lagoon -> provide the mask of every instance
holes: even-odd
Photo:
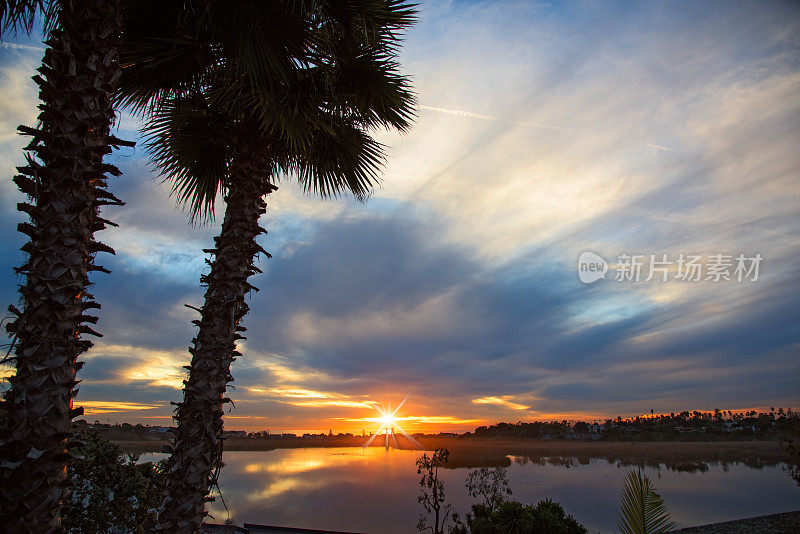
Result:
[[[382,534],[414,534],[421,507],[417,502],[418,484],[415,461],[423,452],[378,448],[343,447],[283,449],[264,451],[225,451],[220,487],[228,512],[219,497],[209,507],[217,523],[231,517],[240,522]],[[779,464],[770,465],[733,462],[718,462],[689,466],[649,466],[644,469],[666,501],[674,519],[681,527],[789,511],[800,508],[800,490]],[[592,532],[611,532],[615,530],[619,491],[622,477],[632,467],[604,459],[543,458],[529,459],[513,456],[508,475],[514,498],[526,503],[534,503],[548,497],[560,503]],[[448,500],[463,517],[474,500],[467,494],[464,484],[469,468],[441,470]],[[148,453],[141,455],[140,461],[159,461],[164,454]]]

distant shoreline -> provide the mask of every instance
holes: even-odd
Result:
[[[682,470],[703,470],[706,462],[742,462],[756,468],[789,461],[789,458],[776,441],[660,442],[573,441],[510,439],[475,439],[428,437],[422,437],[418,439],[427,451],[445,447],[451,452],[448,467],[506,466],[511,464],[510,456],[518,457],[523,461],[564,465],[585,463],[592,459],[603,459],[624,464],[654,465],[663,464]],[[225,451],[266,451],[278,449],[302,448],[359,447],[363,445],[364,438],[262,439],[232,437],[225,440]],[[114,440],[125,453],[161,452],[167,440]],[[400,449],[411,449],[407,441],[398,437],[398,444]],[[375,440],[372,446],[384,446]]]

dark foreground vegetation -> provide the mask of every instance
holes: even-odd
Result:
[[[91,533],[122,532],[141,533],[148,532],[156,518],[156,511],[160,503],[164,483],[162,465],[149,462],[138,464],[136,456],[123,454],[119,446],[93,432],[88,432],[77,435],[82,444],[75,450],[76,457],[69,466],[68,473],[72,486],[68,511],[63,517],[63,525],[68,533]]]
[[[439,477],[439,469],[449,464],[449,450],[437,448],[430,456],[423,454],[416,462],[420,488],[418,500],[424,510],[420,515],[417,527],[419,531],[434,534],[587,534],[587,529],[580,522],[566,512],[560,504],[546,498],[535,504],[526,504],[513,499],[506,471],[503,467],[475,469],[468,474],[465,485],[469,495],[478,500],[462,520],[459,514],[447,500],[445,485]],[[638,469],[627,472],[621,488],[617,527],[622,534],[663,534],[673,530],[676,525],[671,519],[667,504],[661,497],[650,479]]]
[[[566,513],[561,505],[548,499],[541,501],[535,505],[522,503],[513,499],[505,468],[481,468],[471,471],[466,478],[465,485],[470,495],[478,500],[462,520],[459,514],[447,500],[444,483],[439,477],[439,469],[447,466],[449,462],[449,450],[439,448],[430,455],[424,454],[416,460],[420,488],[418,499],[423,511],[420,515],[417,526],[419,531],[435,534],[585,534],[588,530],[574,518]]]

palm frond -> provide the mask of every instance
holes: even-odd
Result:
[[[277,80],[287,81],[291,79],[298,61],[302,63],[313,38],[312,29],[309,24],[309,9],[301,2],[264,2],[259,0],[250,2],[213,2],[209,37],[222,45],[221,56],[232,60],[229,66],[246,75],[254,86],[268,88]]]
[[[377,185],[384,158],[384,147],[370,136],[370,130],[377,126],[406,130],[414,116],[414,97],[408,78],[400,74],[392,45],[381,40],[406,27],[413,18],[413,10],[406,3],[383,0],[293,2],[278,8],[267,2],[211,3],[194,31],[189,23],[179,27],[132,29],[127,35],[134,43],[127,53],[132,67],[120,102],[153,114],[145,129],[149,134],[147,147],[156,166],[171,180],[178,202],[187,204],[194,219],[212,217],[215,197],[228,186],[226,174],[237,136],[263,140],[264,149],[281,178],[293,173],[307,192],[330,197],[350,192],[363,201]],[[146,49],[176,30],[186,37],[175,41],[162,52],[148,53]],[[182,72],[181,55],[201,74]],[[144,6],[157,0],[131,0]]]
[[[310,146],[294,154],[288,153],[289,164],[285,168],[288,173],[296,176],[298,181],[307,193],[313,193],[325,198],[335,197],[345,193],[350,193],[360,200],[366,199],[378,184],[384,160],[384,146],[376,141],[366,132],[354,125],[340,122],[332,133],[319,131]]]
[[[179,203],[187,205],[192,219],[204,221],[213,218],[214,204],[218,194],[225,192],[231,153],[231,123],[225,115],[217,113],[208,107],[202,97],[195,95],[190,97],[174,98],[162,102],[154,111],[144,129],[147,134],[145,146],[150,155],[151,161],[166,180],[171,181],[173,191]]]
[[[622,534],[662,534],[675,528],[675,523],[671,521],[669,512],[663,499],[655,490],[650,479],[637,469],[636,471],[630,471],[625,477],[620,498],[620,510],[617,525]]]
[[[359,38],[362,42],[385,48],[396,48],[402,40],[402,32],[417,22],[417,4],[408,3],[403,0],[331,0],[318,2],[318,12],[322,14],[322,18],[326,23],[324,29],[328,36],[344,36],[348,39]]]
[[[334,98],[358,113],[367,127],[380,126],[404,130],[408,128],[415,115],[414,109],[415,99],[408,76],[401,75],[397,58],[398,48],[402,40],[402,32],[417,21],[415,5],[393,0],[348,0],[327,5],[329,20],[320,27],[310,61],[324,71],[326,88]]]
[[[58,2],[51,0],[2,0],[0,3],[0,28],[4,32],[9,30],[15,33],[21,28],[25,33],[30,33],[33,27],[37,15],[41,14],[43,22],[43,28],[46,34],[54,28],[57,20],[58,10]]]
[[[120,54],[122,73],[118,90],[114,97],[116,105],[129,107],[133,113],[146,115],[161,101],[177,96],[185,95],[201,86],[205,77],[218,60],[218,54],[208,38],[203,16],[189,16],[196,11],[194,3],[175,0],[129,0],[126,5],[126,13],[122,36],[123,44]],[[157,18],[152,13],[159,13]]]
[[[416,102],[409,78],[399,73],[399,64],[388,54],[382,50],[371,47],[351,47],[337,56],[336,71],[331,80],[331,90],[347,105],[360,113],[368,127],[379,126],[397,129],[401,131],[407,130],[415,116],[414,106]]]

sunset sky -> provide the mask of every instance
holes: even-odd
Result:
[[[417,122],[407,135],[377,133],[389,153],[382,185],[365,205],[346,198],[327,202],[307,197],[288,179],[270,199],[261,243],[274,259],[262,258],[245,324],[248,337],[233,368],[235,408],[225,417],[226,429],[345,432],[371,428],[374,403],[397,404],[411,390],[402,426],[414,430],[464,431],[489,422],[560,418],[600,418],[697,409],[800,405],[800,3],[754,2],[430,2],[421,5],[421,22],[409,32],[402,54],[403,69],[412,75],[419,102]],[[102,308],[99,329],[105,335],[85,357],[79,399],[89,419],[170,425],[171,401],[178,401],[196,314],[183,304],[202,305],[201,271],[219,223],[193,228],[148,163],[143,146],[115,152],[109,160],[125,172],[110,187],[128,205],[104,211],[120,227],[97,234],[118,253],[98,258],[113,274],[96,273],[94,293]],[[35,123],[37,96],[31,77],[42,58],[41,37],[16,36],[0,45],[0,304],[16,303],[18,280],[11,268],[23,263],[16,205],[22,198],[9,178],[24,160],[16,125]],[[763,256],[758,281],[615,281],[612,274],[590,286],[578,280],[577,256],[588,249],[613,263],[621,254]],[[122,111],[118,136],[138,140],[138,123]]]

